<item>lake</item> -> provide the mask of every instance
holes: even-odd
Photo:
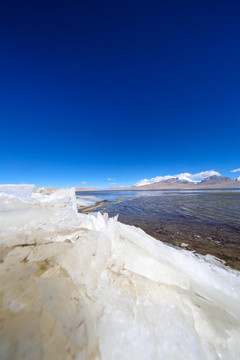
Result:
[[[95,206],[86,207],[79,210],[81,212],[94,212],[99,211],[108,213],[110,217],[118,215],[119,220],[124,223],[136,226],[142,228],[145,232],[162,241],[174,246],[182,247],[187,249],[204,255],[210,254],[223,260],[230,266],[240,270],[240,188],[236,189],[188,189],[174,190],[131,190],[76,192],[77,196],[95,196],[98,202]]]

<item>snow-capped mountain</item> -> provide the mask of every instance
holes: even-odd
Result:
[[[157,177],[149,179],[144,179],[140,181],[136,184],[134,185],[137,187],[145,185],[148,185],[156,183],[166,183],[170,184],[171,183],[196,184],[200,183],[203,179],[208,178],[206,177],[217,175],[215,176],[220,176],[222,175],[214,170],[209,170],[211,171],[204,171],[199,173],[193,174],[187,173],[183,173],[176,175],[157,176]]]
[[[201,184],[210,185],[214,185],[223,183],[227,183],[235,185],[236,181],[237,183],[238,181],[237,179],[233,179],[229,177],[221,176],[219,176],[213,175],[201,181]]]
[[[187,188],[187,187],[191,188],[198,187],[231,187],[240,186],[240,177],[236,179],[231,178],[223,176],[215,171],[211,170],[196,174],[191,174],[187,173],[171,176],[169,175],[150,179],[146,179],[142,180],[135,185],[134,188],[141,189],[153,189],[176,188]],[[199,178],[202,177],[202,179]]]

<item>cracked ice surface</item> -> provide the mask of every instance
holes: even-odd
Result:
[[[30,185],[0,186],[0,240],[1,252],[0,275],[1,320],[0,337],[0,359],[135,359],[238,359],[240,355],[240,281],[239,272],[226,268],[221,262],[210,256],[205,257],[183,250],[173,248],[154,239],[135,227],[122,224],[114,218],[99,214],[78,214],[74,188],[65,190],[59,190],[50,195],[39,193],[35,187]]]

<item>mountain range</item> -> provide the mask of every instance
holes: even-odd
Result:
[[[150,184],[142,185],[137,184],[129,188],[133,189],[137,189],[139,190],[146,189],[156,189],[179,188],[194,188],[217,187],[233,187],[240,186],[240,181],[232,178],[219,175],[214,175],[206,178],[198,182],[182,178],[174,177],[172,177],[156,182]]]
[[[126,187],[112,187],[105,190],[149,190],[166,189],[199,188],[211,188],[240,187],[240,178],[236,179],[224,176],[220,175],[215,175],[209,176],[204,179],[200,181],[195,181],[183,176],[178,177],[176,176],[167,176],[160,180],[161,181],[157,181],[150,183],[144,184],[138,183],[132,186]]]

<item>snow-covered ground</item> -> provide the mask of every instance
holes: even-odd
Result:
[[[77,213],[77,203],[74,188],[57,191],[49,195],[39,192],[33,185],[0,185],[0,244],[1,248],[0,283],[1,308],[0,317],[0,359],[7,359],[181,359],[240,359],[240,276],[239,272],[226,268],[221,262],[210,256],[199,256],[185,250],[178,250],[156,240],[135,227],[122,224],[115,219],[99,213],[86,215]]]

